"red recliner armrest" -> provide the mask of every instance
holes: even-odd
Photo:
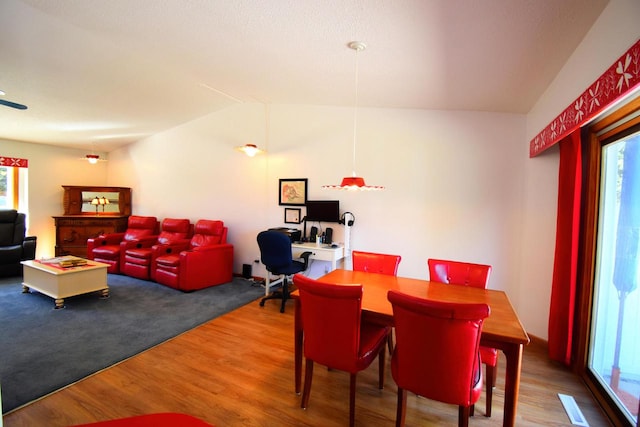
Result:
[[[121,232],[119,233],[112,233],[98,236],[94,238],[89,238],[87,241],[87,254],[89,259],[94,260],[93,249],[100,246],[111,245],[116,245],[120,243],[124,237],[125,233]]]
[[[133,248],[151,248],[157,241],[158,235],[152,236],[146,236],[138,239],[120,242],[121,251]]]
[[[152,246],[152,250],[154,254],[154,258],[160,256],[171,254],[178,254],[183,251],[188,250],[190,245],[190,239],[182,239],[184,240],[175,241],[169,244],[158,244]]]
[[[221,244],[213,246],[195,248],[194,250],[184,251],[180,253],[179,277],[179,289],[185,291],[189,291],[230,282],[233,277],[233,245],[229,244]]]

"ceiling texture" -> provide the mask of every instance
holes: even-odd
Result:
[[[358,105],[367,107],[482,111],[526,114],[549,85],[605,7],[609,0],[0,0],[0,81],[1,99],[27,105],[29,109],[19,110],[0,105],[0,139],[109,151],[170,128],[239,103],[298,104],[354,106],[356,54],[359,72]],[[357,54],[346,46],[352,39],[366,42],[367,49]]]

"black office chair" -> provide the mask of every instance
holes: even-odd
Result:
[[[265,301],[271,299],[282,299],[280,312],[284,314],[286,300],[289,299],[289,276],[306,270],[308,266],[308,260],[311,253],[309,251],[302,253],[300,257],[304,261],[293,261],[291,242],[289,236],[279,231],[268,230],[258,233],[257,240],[261,253],[261,261],[265,266],[268,272],[265,285],[267,289],[282,280],[282,289],[271,293],[260,301],[260,306],[264,306]],[[269,273],[282,276],[274,282],[270,282]]]

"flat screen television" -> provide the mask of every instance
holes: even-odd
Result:
[[[316,222],[339,222],[340,218],[339,209],[339,200],[324,200],[312,201],[308,200],[306,203],[306,216],[305,220],[308,222],[318,221]]]

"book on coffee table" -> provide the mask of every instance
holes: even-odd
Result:
[[[82,266],[87,265],[87,260],[85,259],[73,256],[62,256],[58,257],[47,259],[38,260],[43,264],[47,264],[58,265],[59,267],[66,268]]]

